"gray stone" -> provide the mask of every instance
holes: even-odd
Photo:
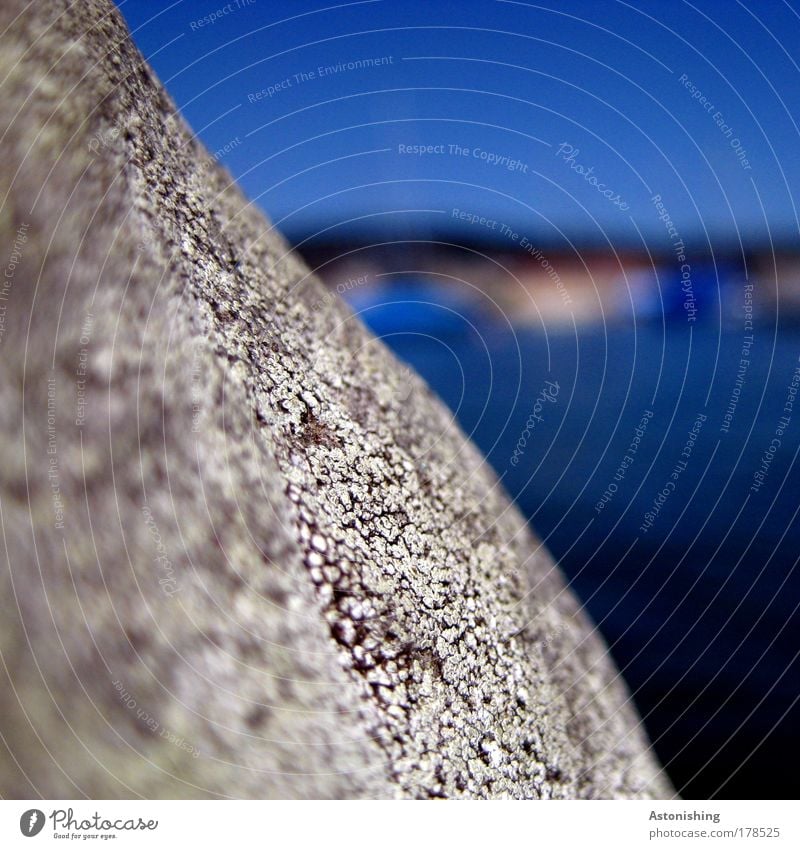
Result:
[[[101,0],[31,4],[5,0],[0,8],[3,159],[0,166],[2,281],[0,444],[2,567],[0,574],[0,793],[4,797],[665,797],[672,792],[654,760],[619,674],[554,564],[443,406],[320,284],[192,136],[133,45],[115,7]]]

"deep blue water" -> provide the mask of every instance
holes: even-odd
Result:
[[[515,332],[474,319],[475,327],[417,310],[364,313],[364,317],[399,356],[415,367],[456,414],[461,425],[484,452],[523,513],[546,542],[601,629],[633,693],[658,752],[677,787],[688,797],[795,796],[775,767],[796,746],[798,722],[798,633],[800,510],[800,399],[788,404],[800,353],[800,329],[768,326],[717,328],[679,320],[666,324],[599,326]],[[555,401],[535,402],[548,380],[559,385]],[[527,421],[534,422],[516,465],[511,460]],[[642,525],[660,491],[667,494],[648,527]],[[743,341],[753,335],[739,386]],[[633,452],[628,450],[644,417],[647,423]],[[754,477],[770,451],[760,488]],[[540,420],[528,420],[535,408]]]

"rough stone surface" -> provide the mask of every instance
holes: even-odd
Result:
[[[320,285],[191,135],[130,41],[116,9],[99,0],[34,4],[5,0],[0,8],[2,123],[0,249],[11,287],[4,287],[0,397],[0,562],[0,793],[4,797],[663,797],[671,795],[612,663],[551,560],[441,404]]]

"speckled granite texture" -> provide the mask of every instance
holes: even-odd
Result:
[[[0,167],[0,246],[4,265],[0,400],[0,563],[0,793],[5,797],[670,797],[612,662],[554,565],[443,406],[338,301],[325,297],[318,282],[196,142],[130,41],[117,10],[102,0],[32,4],[5,0],[0,8],[3,158]]]

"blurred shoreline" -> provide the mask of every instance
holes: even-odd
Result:
[[[800,323],[800,251],[761,249],[744,252],[697,252],[683,246],[682,251],[610,250],[590,246],[579,250],[538,246],[522,237],[515,251],[484,243],[458,243],[441,240],[324,242],[312,241],[300,245],[299,251],[327,286],[358,306],[378,301],[405,299],[409,280],[425,280],[431,299],[459,305],[470,314],[480,316],[482,322],[528,327],[599,323],[680,322],[691,324],[710,323],[733,327],[741,323],[745,310],[754,323]]]

